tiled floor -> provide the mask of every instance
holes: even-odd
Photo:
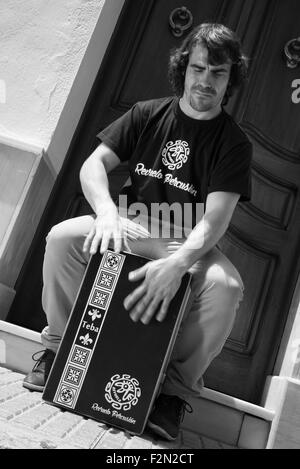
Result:
[[[114,428],[110,428],[106,425],[47,404],[42,400],[41,393],[29,391],[22,387],[23,375],[0,367],[0,449],[8,448],[21,449],[61,449],[65,448],[74,449],[156,449],[233,449],[234,447],[225,444],[188,431],[181,431],[178,440],[170,443],[160,440],[153,434],[146,432],[141,436],[135,436]]]

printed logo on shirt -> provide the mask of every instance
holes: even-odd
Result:
[[[187,162],[189,154],[190,154],[190,150],[189,146],[187,142],[182,140],[176,140],[174,144],[173,141],[169,141],[162,152],[162,161],[164,165],[168,167],[169,170],[180,169],[183,165],[183,164]]]

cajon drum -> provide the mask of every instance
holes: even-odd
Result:
[[[125,430],[134,434],[142,434],[154,400],[159,390],[184,312],[190,305],[190,274],[185,274],[182,280],[181,286],[170,304],[167,316],[163,322],[158,322],[154,317],[147,326],[140,322],[133,322],[123,304],[125,297],[142,282],[129,282],[128,273],[146,264],[150,259],[124,252],[118,253],[108,250],[102,255],[98,253],[91,257],[45,388],[42,398],[49,403],[79,414]]]

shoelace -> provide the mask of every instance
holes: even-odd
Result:
[[[40,364],[46,360],[47,352],[46,348],[45,350],[41,350],[34,353],[32,356],[33,361],[35,361],[36,362],[33,368],[33,371],[36,370],[36,369]],[[43,354],[37,358],[35,357],[39,354]]]
[[[174,406],[174,410],[177,414],[178,411],[178,423],[182,422],[184,418],[185,412],[192,413],[193,409],[191,405],[186,401],[176,396],[165,396],[164,399],[163,404],[166,409],[167,409],[171,408],[168,406]]]
[[[185,412],[192,413],[193,411],[193,409],[191,405],[186,401],[182,400],[182,406],[180,410],[180,422],[182,422],[184,418]]]

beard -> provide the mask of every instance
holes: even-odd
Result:
[[[186,99],[190,106],[197,112],[206,112],[214,109],[220,107],[224,96],[218,96],[215,90],[200,89],[199,87],[192,88],[189,90],[185,90]],[[207,95],[197,94],[200,92],[207,93]]]
[[[192,108],[196,111],[199,112],[203,112],[208,111],[212,109],[218,104],[214,101],[212,96],[210,97],[202,97],[198,95],[196,97],[191,94],[189,97],[189,103]]]
[[[204,100],[199,97],[195,98],[192,96],[190,96],[189,103],[190,105],[195,111],[200,112],[204,112],[209,110],[213,108],[214,107],[211,100],[210,99],[206,99]]]

